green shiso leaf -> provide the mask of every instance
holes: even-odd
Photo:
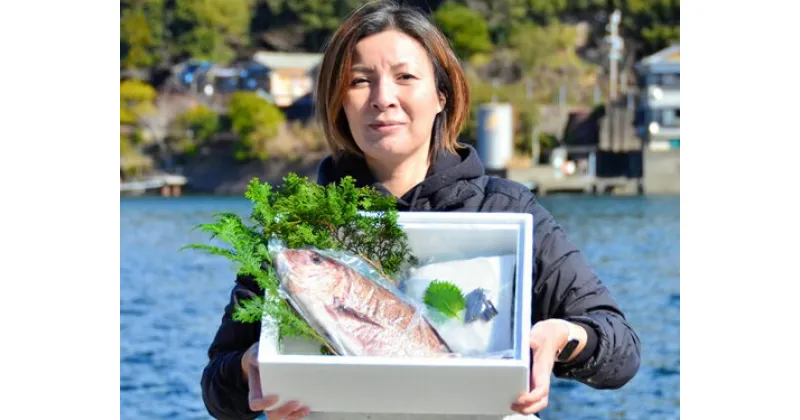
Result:
[[[466,300],[461,290],[454,284],[446,281],[436,280],[427,287],[423,300],[426,305],[436,310],[448,318],[458,318],[466,306]]]

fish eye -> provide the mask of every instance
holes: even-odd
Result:
[[[316,255],[315,255],[311,258],[314,263],[318,264],[322,261],[320,257]]]

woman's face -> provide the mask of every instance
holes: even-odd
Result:
[[[352,75],[344,99],[343,107],[356,144],[368,159],[390,164],[405,160],[411,157],[427,158],[433,123],[436,116],[443,108],[444,102],[436,88],[432,64],[424,48],[414,39],[399,31],[389,30],[362,39],[356,46],[353,59]]]

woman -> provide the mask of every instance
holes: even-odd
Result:
[[[535,263],[533,327],[529,338],[533,356],[530,393],[520,396],[511,408],[521,414],[537,413],[547,406],[551,372],[561,378],[571,378],[598,389],[622,387],[638,371],[641,342],[610,295],[577,249],[568,242],[564,232],[526,187],[504,179],[487,177],[474,149],[456,142],[469,111],[468,87],[458,61],[442,34],[420,13],[388,2],[374,2],[356,11],[343,24],[330,40],[321,65],[317,87],[316,106],[332,154],[319,165],[318,182],[324,185],[352,175],[359,185],[372,185],[384,193],[395,195],[400,211],[504,211],[533,213],[535,222]],[[251,279],[239,277],[209,353],[210,361],[203,375],[203,397],[209,412],[217,418],[255,418],[264,410],[269,418],[305,418],[313,407],[304,407],[301,402],[285,402],[260,387],[256,358],[259,327],[231,321],[231,311],[237,300],[249,298],[260,291]]]

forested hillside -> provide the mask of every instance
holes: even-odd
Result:
[[[624,38],[628,63],[658,50],[679,39],[680,0],[406,0],[405,3],[430,11],[464,60],[481,64],[493,61],[501,64],[510,60],[536,67],[538,58],[567,44],[578,42],[577,56],[590,63],[601,64],[606,47],[603,41],[609,14],[617,7],[622,13],[621,33]],[[218,62],[226,62],[238,56],[245,57],[256,49],[319,52],[331,33],[349,12],[366,1],[362,0],[121,0],[121,69],[156,68],[170,65],[188,58],[200,58]]]
[[[297,160],[323,148],[322,136],[313,125],[306,127],[290,124],[276,107],[252,93],[232,94],[228,111],[221,114],[203,105],[192,108],[170,105],[185,100],[162,95],[161,85],[175,66],[189,59],[210,60],[221,67],[250,57],[256,51],[319,52],[345,16],[366,0],[121,0],[121,68],[124,80],[121,84],[121,154],[124,168],[147,168],[161,165],[162,157],[142,160],[154,146],[172,162],[196,162],[204,150],[222,137],[235,139],[233,152],[238,162],[271,159]],[[553,133],[536,132],[548,118],[541,110],[560,99],[570,106],[591,107],[609,98],[607,25],[612,11],[621,10],[620,32],[625,44],[619,73],[629,76],[633,63],[679,40],[680,0],[408,0],[404,2],[430,12],[463,62],[469,80],[472,110],[461,139],[467,143],[476,140],[476,107],[493,99],[514,104],[514,145],[524,157],[537,135],[543,152],[554,145]],[[635,78],[627,77],[627,86],[633,86]]]

